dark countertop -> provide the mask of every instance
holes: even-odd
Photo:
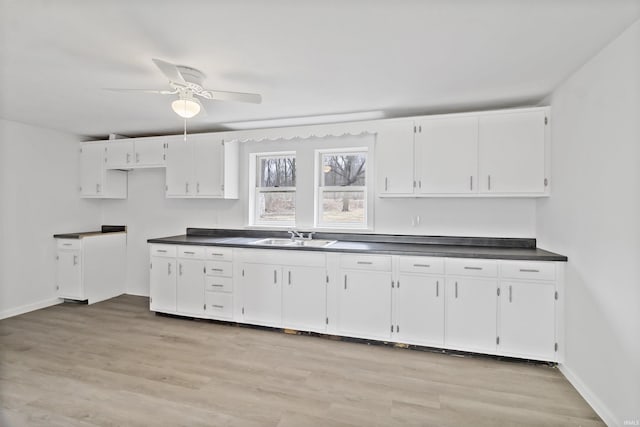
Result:
[[[79,232],[74,233],[54,234],[53,238],[70,239],[80,239],[84,237],[100,235],[104,234],[121,233],[126,233],[126,226],[102,225],[100,230],[95,231]]]
[[[328,247],[311,247],[258,245],[251,243],[264,238],[285,238],[289,236],[287,232],[279,231],[202,229],[193,229],[189,228],[186,235],[149,239],[147,243],[231,247],[282,250],[298,250],[329,252],[356,253],[425,256],[543,261],[567,261],[567,257],[535,247],[535,239],[486,238],[468,237],[378,235],[349,233],[316,233],[314,239],[338,240]]]

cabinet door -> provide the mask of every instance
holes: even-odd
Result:
[[[391,317],[391,273],[366,271],[342,270],[340,277],[341,281],[339,291],[337,332],[343,335],[365,338],[380,339],[390,339]]]
[[[172,313],[176,311],[176,260],[172,258],[160,257],[151,257],[150,274],[150,308],[152,311],[165,312],[170,312]]]
[[[282,308],[281,267],[265,264],[244,263],[242,269],[243,274],[242,281],[242,286],[244,310],[244,322],[262,325],[280,327],[282,323]]]
[[[110,141],[104,145],[106,145],[105,156],[105,164],[107,169],[118,168],[124,168],[131,167],[134,162],[134,145],[132,141]]]
[[[193,151],[191,141],[174,140],[167,142],[166,177],[166,197],[175,196],[182,197],[196,193],[192,183],[193,177]]]
[[[178,259],[178,272],[176,290],[176,310],[180,313],[186,314],[201,315],[204,313],[205,264],[203,260],[183,259]]]
[[[395,306],[397,313],[395,317],[396,328],[394,332],[397,340],[406,343],[442,347],[444,343],[444,301],[445,285],[443,277],[436,277],[420,275],[405,275],[399,275],[395,296],[397,300]]]
[[[414,175],[413,167],[414,145],[414,135],[413,120],[403,120],[385,125],[376,135],[375,155],[376,159],[377,176],[376,189],[378,194],[412,194]]]
[[[543,193],[545,189],[544,181],[545,161],[545,111],[540,111],[489,115],[479,117],[479,161],[480,191],[484,193]]]
[[[194,187],[192,194],[199,196],[220,197],[223,193],[222,188],[224,147],[221,140],[210,137],[206,139],[198,139],[194,141],[194,155],[195,167]]]
[[[416,135],[415,148],[416,153],[415,162],[417,185],[416,192],[426,194],[461,194],[477,192],[478,182],[477,174],[478,154],[478,117],[462,117],[460,118],[441,118],[418,121],[419,131]]]
[[[57,295],[61,298],[77,299],[81,300],[85,299],[82,286],[81,265],[81,250],[74,250],[72,251],[58,251],[57,258],[56,284],[57,288]]]
[[[324,331],[326,327],[326,272],[324,268],[314,267],[290,266],[292,267],[283,267],[282,315],[283,327],[311,331]]]
[[[144,139],[135,141],[135,153],[133,159],[133,161],[136,167],[142,167],[163,166],[166,164],[165,159],[165,140],[161,138],[162,139]]]
[[[555,360],[555,287],[553,283],[535,282],[501,282],[499,335],[500,339],[498,348],[500,353],[512,356],[543,360]]]
[[[83,144],[81,148],[80,161],[80,182],[81,196],[88,197],[101,195],[103,190],[104,160],[104,144],[94,143]]]
[[[445,298],[446,303],[445,343],[448,347],[484,353],[495,353],[496,349],[497,327],[497,281],[471,278],[448,278],[446,282]]]

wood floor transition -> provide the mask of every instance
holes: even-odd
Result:
[[[153,315],[148,309],[147,297],[123,296],[90,306],[66,303],[0,321],[0,426],[271,426],[275,427],[326,426],[604,426],[601,420],[555,367],[497,360],[486,357],[464,357],[328,339],[225,324]]]

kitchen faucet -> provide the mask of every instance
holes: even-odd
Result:
[[[291,240],[293,241],[306,240],[311,240],[314,233],[315,232],[308,232],[306,236],[306,238],[304,234],[305,233],[292,229],[287,231],[289,232],[287,233],[291,234]]]

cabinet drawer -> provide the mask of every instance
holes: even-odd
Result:
[[[232,292],[233,288],[233,283],[232,278],[224,277],[207,276],[205,279],[205,291],[226,292]]]
[[[233,269],[232,270],[233,262],[217,261],[206,261],[206,274],[209,276],[215,276],[232,277],[232,273]]]
[[[344,269],[360,269],[364,270],[387,271],[391,271],[391,257],[383,255],[342,255],[340,259],[340,266]]]
[[[57,247],[60,249],[78,250],[81,249],[81,240],[79,239],[57,239]]]
[[[157,245],[155,244],[150,246],[151,256],[167,257],[176,258],[177,248],[175,245]]]
[[[232,294],[216,292],[205,292],[206,314],[211,317],[231,319],[232,317]]]
[[[200,246],[178,246],[178,257],[183,258],[199,258],[201,259],[205,257],[205,248]]]
[[[232,248],[214,247],[205,247],[206,259],[211,259],[219,261],[231,261],[233,252]]]
[[[444,274],[444,258],[424,257],[400,257],[399,262],[399,268],[401,272],[410,273]]]
[[[500,267],[501,277],[505,278],[520,279],[549,280],[555,280],[556,274],[556,267],[554,263],[548,262],[513,261],[515,262],[501,262]]]
[[[466,259],[462,258],[456,259],[450,258],[445,261],[446,271],[446,275],[472,276],[479,277],[496,277],[498,274],[498,266],[497,261],[481,259]]]

